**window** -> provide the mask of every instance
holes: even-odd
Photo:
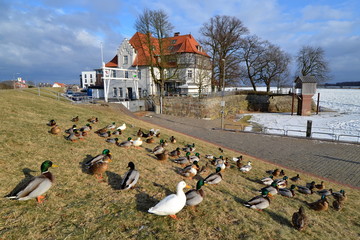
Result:
[[[123,98],[123,92],[122,88],[119,88],[119,92],[120,98]]]
[[[84,82],[87,83],[87,79],[85,77]]]
[[[116,71],[114,70],[112,70],[112,77],[116,78]]]
[[[128,71],[125,71],[125,78],[129,78],[129,74]]]
[[[113,89],[113,97],[117,97],[117,88],[115,86]]]
[[[139,69],[138,74],[138,79],[141,79],[141,71]]]
[[[141,94],[141,88],[138,88],[138,97],[141,98],[142,97]]]
[[[90,78],[92,78],[92,74],[90,74]]]
[[[128,57],[129,56],[125,55],[123,60],[123,64],[126,65],[128,64]]]
[[[190,79],[192,79],[192,70],[188,70],[187,73],[187,77]]]

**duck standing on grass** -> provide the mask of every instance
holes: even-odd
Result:
[[[248,161],[247,165],[242,166],[239,170],[240,170],[240,171],[245,173],[250,171],[252,168],[252,164],[251,166],[252,162],[250,161]]]
[[[222,178],[221,169],[220,167],[217,167],[215,173],[212,173],[205,178],[204,180],[205,184],[217,184],[221,182],[223,177]]]
[[[307,205],[312,209],[316,211],[326,211],[328,209],[328,205],[329,205],[325,195],[323,195],[322,194],[321,199],[320,199],[314,202],[310,203],[306,202]]]
[[[138,181],[140,175],[138,171],[135,169],[135,165],[133,162],[129,162],[127,167],[131,169],[126,173],[122,179],[121,184],[121,190],[133,189],[136,184]]]
[[[197,182],[196,189],[192,189],[188,191],[185,193],[186,197],[186,205],[191,207],[194,208],[202,202],[205,195],[203,189],[200,188],[205,185],[204,180],[203,181],[202,179]]]
[[[47,171],[51,167],[57,167],[59,166],[53,164],[51,161],[47,160],[48,161],[44,161],[41,165],[41,175],[34,178],[25,186],[18,192],[15,195],[11,196],[7,196],[8,198],[18,200],[26,200],[34,198],[37,198],[37,203],[42,203],[45,197],[41,195],[43,194],[49,190],[52,185],[54,181],[54,177],[51,172]]]
[[[85,166],[87,166],[89,170],[90,173],[94,175],[97,179],[101,179],[103,178],[102,175],[108,168],[108,163],[111,162],[111,155],[110,150],[106,149],[104,149],[102,153],[96,156],[85,163]]]
[[[252,209],[256,209],[260,211],[261,211],[266,208],[270,206],[270,199],[268,196],[269,193],[265,188],[262,192],[262,194],[251,199],[243,205],[245,206]]]
[[[154,206],[149,209],[148,212],[157,215],[164,216],[169,215],[172,219],[177,219],[177,218],[176,214],[182,210],[186,203],[186,196],[183,190],[185,188],[191,188],[184,182],[186,181],[180,181],[177,185],[177,190],[176,194],[172,194],[167,196]]]
[[[132,138],[130,137],[129,136],[127,140],[120,143],[117,143],[117,146],[122,147],[128,148],[131,147],[133,142],[132,143]]]

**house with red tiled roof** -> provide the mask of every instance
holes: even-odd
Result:
[[[66,84],[56,82],[51,86],[54,87],[66,87]]]
[[[175,76],[165,81],[165,94],[185,94],[198,93],[200,87],[202,92],[211,92],[211,85],[210,87],[211,70],[210,57],[191,34],[183,35],[179,33],[175,33],[173,37],[166,38],[160,43],[157,38],[150,37],[151,44],[148,44],[149,39],[147,35],[137,32],[132,37],[130,40],[124,39],[120,45],[114,58],[102,66],[105,100],[113,98],[118,99],[138,99],[145,96],[152,95],[158,95],[159,88],[153,78],[149,67],[159,60],[160,50],[163,49],[162,55],[169,56],[165,66],[166,68],[165,73],[169,76]],[[148,47],[151,46],[153,55]],[[156,75],[160,72],[155,70]],[[159,44],[163,44],[160,49]]]

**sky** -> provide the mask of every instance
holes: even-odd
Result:
[[[179,1],[157,0],[70,0],[0,0],[0,81],[9,80],[19,77],[36,83],[45,82],[52,83],[57,82],[69,84],[80,84],[79,76],[81,72],[101,67],[101,45],[103,50],[103,57],[105,62],[110,61],[115,55],[118,47],[125,38],[130,39],[135,32],[134,24],[137,18],[145,8],[153,10],[162,9],[168,14],[170,22],[174,25],[174,31],[183,34],[191,34],[198,40],[201,36],[199,32],[202,25],[216,15],[225,15],[237,17],[249,29],[250,33],[277,45],[294,57],[302,46],[306,45],[323,48],[325,52],[325,58],[329,63],[332,79],[326,82],[360,81],[360,0],[354,0],[183,0]],[[292,75],[297,75],[293,70]]]

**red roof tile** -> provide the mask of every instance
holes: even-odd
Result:
[[[202,50],[198,42],[194,38],[191,34],[186,35],[177,35],[173,37],[165,38],[163,44],[165,45],[163,48],[165,52],[164,55],[170,55],[176,53],[194,53],[209,57],[207,53]],[[141,33],[137,32],[129,41],[132,46],[134,47],[137,52],[137,56],[134,61],[132,65],[145,66],[150,65],[149,61],[150,59],[150,52],[148,47],[146,35]],[[159,54],[159,43],[157,38],[151,37],[150,40],[155,48],[154,54]],[[116,55],[112,60],[105,65],[107,67],[118,67],[118,60]],[[152,61],[155,62],[155,58],[153,58]]]

